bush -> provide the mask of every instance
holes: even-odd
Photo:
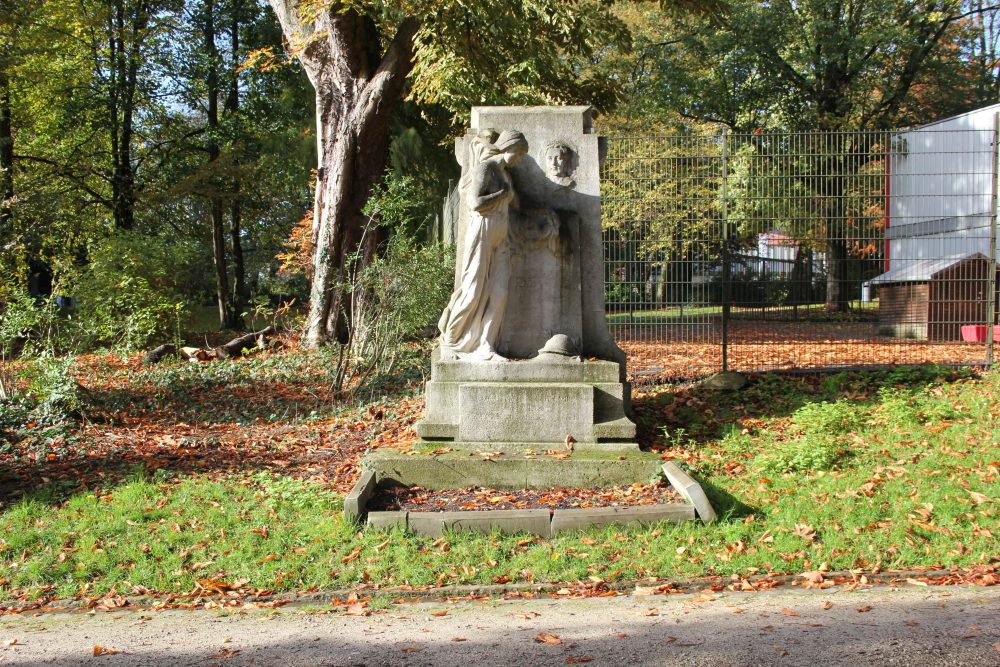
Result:
[[[38,458],[44,456],[49,445],[56,442],[65,442],[68,433],[74,425],[83,404],[80,388],[71,372],[72,359],[43,356],[22,365],[18,373],[17,391],[0,401],[0,451],[7,449],[17,441],[23,447],[35,447]]]
[[[51,298],[37,299],[21,289],[6,289],[5,300],[0,303],[0,360],[12,358],[23,351],[29,354],[47,352],[52,353],[56,350],[60,337],[61,320],[58,307]]]
[[[188,277],[197,274],[194,264],[197,258],[196,250],[190,245],[128,232],[122,232],[101,242],[91,253],[89,264],[75,279],[75,295],[79,305],[75,314],[79,335],[86,344],[116,346],[136,350],[152,341],[178,337],[180,323],[187,320],[190,294]]]
[[[434,245],[419,247],[413,238],[398,232],[390,241],[386,254],[363,269],[353,289],[353,308],[352,357],[357,370],[364,374],[390,374],[404,343],[415,338],[436,323],[451,294],[454,268],[454,248],[447,246]]]

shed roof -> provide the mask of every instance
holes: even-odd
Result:
[[[872,279],[868,283],[872,285],[901,282],[920,282],[929,280],[942,271],[958,263],[975,258],[988,259],[984,254],[977,252],[975,253],[957,254],[942,258],[906,262],[900,268],[892,269]]]

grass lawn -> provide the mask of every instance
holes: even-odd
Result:
[[[328,390],[333,358],[328,352],[287,351],[234,362],[141,367],[137,357],[96,356],[77,359],[73,372],[82,384],[84,423],[0,432],[0,576],[0,600],[11,603],[44,595],[71,598],[117,593],[185,594],[202,592],[421,587],[473,583],[607,581],[830,570],[997,566],[1000,470],[1000,374],[932,368],[811,376],[756,375],[744,391],[720,395],[698,385],[666,386],[635,397],[641,444],[686,465],[703,483],[722,517],[718,523],[598,529],[548,540],[530,536],[451,534],[437,541],[396,532],[361,531],[341,519],[342,498],[357,475],[359,459],[371,445],[407,446],[413,438],[410,426],[419,413],[422,353],[397,377],[349,400],[334,398]]]

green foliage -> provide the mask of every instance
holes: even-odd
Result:
[[[831,469],[842,457],[846,451],[836,438],[815,434],[809,434],[784,443],[778,448],[764,456],[760,462],[760,467],[764,472],[773,473],[825,471]]]
[[[955,42],[969,41],[962,34],[966,5],[960,0],[942,0],[917,6],[902,0],[813,0],[806,2],[739,0],[727,3],[725,12],[710,18],[694,14],[666,14],[647,5],[621,12],[637,34],[633,73],[626,100],[635,113],[672,112],[690,118],[721,123],[741,131],[774,128],[797,129],[861,127],[891,127],[897,123],[920,122],[954,113],[967,95],[959,92],[962,86],[971,87],[970,71],[961,65],[973,48],[953,49]],[[979,99],[978,105],[991,103],[995,98]]]
[[[6,396],[0,397],[0,454],[12,449],[14,443],[21,443],[21,447],[33,451],[35,457],[40,459],[52,450],[58,450],[73,438],[73,430],[84,402],[79,385],[71,372],[72,358],[56,358],[45,355],[24,361],[17,371],[10,375],[8,382],[14,391],[8,389]]]
[[[793,423],[800,431],[813,434],[834,435],[844,435],[857,430],[865,424],[865,412],[852,402],[847,400],[841,400],[831,403],[820,402],[816,403],[807,403],[793,413],[791,417]]]
[[[82,339],[89,343],[136,349],[154,340],[176,339],[180,322],[187,319],[191,300],[186,295],[189,277],[198,270],[193,266],[198,256],[190,244],[169,242],[136,234],[121,232],[102,241],[91,253],[89,265],[79,274],[75,282],[75,295],[80,304],[75,315]]]
[[[5,290],[5,300],[0,303],[0,359],[10,359],[20,353],[55,353],[59,341],[60,319],[57,307],[53,299],[47,298],[36,299],[23,290],[15,287]]]

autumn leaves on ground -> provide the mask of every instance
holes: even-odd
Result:
[[[774,574],[800,575],[792,583],[823,586],[824,572],[855,570],[855,578],[896,570],[954,568],[958,578],[996,584],[1000,459],[1000,374],[927,367],[863,373],[788,376],[756,375],[740,393],[714,393],[698,385],[664,385],[635,396],[641,444],[685,465],[702,481],[722,518],[718,523],[605,528],[546,540],[527,536],[454,534],[435,541],[398,532],[361,531],[342,520],[342,498],[357,477],[359,460],[370,447],[409,447],[415,440],[411,426],[422,410],[420,386],[427,354],[417,349],[397,377],[365,386],[346,399],[331,394],[334,352],[290,349],[233,361],[142,366],[138,356],[92,355],[77,358],[68,369],[71,381],[33,399],[36,421],[17,421],[10,402],[0,418],[0,608],[16,609],[76,598],[112,607],[138,595],[153,595],[162,604],[213,604],[255,593],[355,589],[345,609],[364,609],[358,601],[379,591],[398,597],[410,590],[461,584],[551,582],[554,589],[603,595],[619,581],[668,588],[673,580],[714,575],[718,585],[766,586]],[[26,393],[45,368],[5,369]],[[63,416],[37,407],[50,404],[66,406]]]

